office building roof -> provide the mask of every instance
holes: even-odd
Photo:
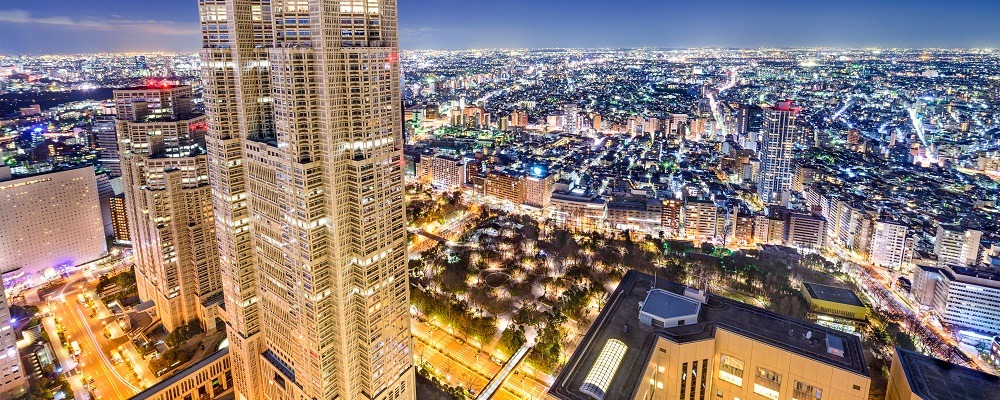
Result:
[[[866,306],[853,291],[847,289],[811,283],[803,283],[810,296],[815,299],[860,307]]]
[[[714,338],[717,329],[722,329],[813,360],[863,376],[869,376],[859,337],[784,316],[739,302],[708,294],[705,303],[700,305],[697,322],[666,328],[645,325],[639,322],[640,303],[646,299],[654,285],[654,277],[635,271],[629,271],[625,276],[550,389],[550,394],[561,399],[590,399],[588,393],[581,390],[585,383],[585,378],[598,362],[600,354],[607,344],[613,340],[621,342],[626,348],[614,377],[605,392],[604,400],[633,399],[656,342],[660,338],[679,343],[685,343]],[[656,279],[655,287],[676,296],[683,296],[686,287],[676,283]]]
[[[897,355],[911,390],[914,394],[925,400],[995,400],[1000,397],[1000,377],[960,366],[914,352],[896,348]]]
[[[200,370],[206,366],[217,361],[224,356],[228,355],[229,351],[228,347],[215,352],[199,362],[173,374],[166,379],[158,383],[135,395],[131,400],[137,400],[146,399],[154,396]]]
[[[700,302],[681,295],[664,290],[654,289],[649,292],[641,307],[641,312],[648,314],[653,317],[662,320],[688,316],[697,316],[699,312],[701,304]]]

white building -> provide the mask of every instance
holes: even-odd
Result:
[[[834,203],[838,210],[837,219],[832,222],[838,224],[836,235],[832,238],[835,243],[846,250],[851,250],[863,256],[867,255],[871,247],[870,242],[872,238],[872,230],[877,213],[873,210],[867,209],[863,204],[844,201],[835,201]]]
[[[783,241],[786,222],[782,219],[778,218],[773,218],[762,215],[756,215],[754,223],[754,242],[764,244],[777,244]]]
[[[79,168],[16,179],[0,181],[0,271],[7,272],[18,270],[30,277],[36,274],[41,274],[53,267],[74,266],[94,260],[106,254],[106,241],[95,173],[92,167]]]
[[[951,325],[993,335],[1000,334],[1000,271],[962,267],[953,267],[935,268],[925,267],[915,269],[912,292],[921,304],[930,308],[947,323]]]
[[[870,260],[873,264],[895,270],[899,270],[902,266],[908,260],[906,243],[908,231],[908,227],[900,224],[882,220],[875,222],[873,236],[871,241]]]
[[[430,181],[435,187],[445,190],[451,190],[459,188],[465,183],[466,171],[466,165],[460,159],[445,155],[435,155],[421,158],[419,170],[423,173],[420,178]]]
[[[707,200],[689,200],[685,203],[684,210],[684,233],[686,238],[701,242],[712,242],[720,234],[718,213],[716,205],[714,202]]]
[[[22,365],[16,345],[16,336],[12,326],[8,303],[5,296],[2,283],[0,283],[0,398],[5,399],[14,398],[25,394],[28,387],[28,381]]]
[[[787,246],[810,251],[819,252],[823,247],[825,242],[826,230],[826,221],[823,217],[809,214],[795,213],[790,213],[788,221],[788,230],[785,242]]]
[[[938,258],[938,265],[943,266],[964,266],[973,265],[978,262],[978,255],[982,232],[977,230],[967,230],[958,226],[939,224],[936,237],[934,250],[935,254]]]

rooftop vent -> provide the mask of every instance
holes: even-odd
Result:
[[[703,304],[707,304],[707,294],[705,290],[699,290],[691,288],[685,288],[684,295],[689,298],[696,300]]]

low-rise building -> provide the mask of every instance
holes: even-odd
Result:
[[[550,217],[557,225],[573,230],[592,231],[602,227],[607,217],[607,204],[603,199],[597,196],[580,195],[569,193],[557,193],[552,194],[549,212]]]
[[[607,202],[607,215],[609,226],[622,231],[628,230],[642,232],[649,234],[657,234],[661,231],[662,215],[662,204],[659,200],[642,196],[615,197]]]
[[[802,294],[806,299],[811,311],[819,313],[858,320],[866,320],[869,310],[856,294],[851,290],[812,283],[803,283],[801,290]]]
[[[17,398],[27,393],[29,384],[27,376],[20,359],[16,343],[17,341],[7,301],[4,292],[2,282],[0,282],[0,398],[5,399]]]
[[[1000,366],[1000,336],[995,336],[992,340],[990,346],[989,360],[992,362],[994,366]]]

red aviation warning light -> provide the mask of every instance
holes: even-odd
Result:
[[[145,80],[145,85],[150,88],[158,88],[167,89],[172,87],[169,81],[164,80],[150,79]]]

